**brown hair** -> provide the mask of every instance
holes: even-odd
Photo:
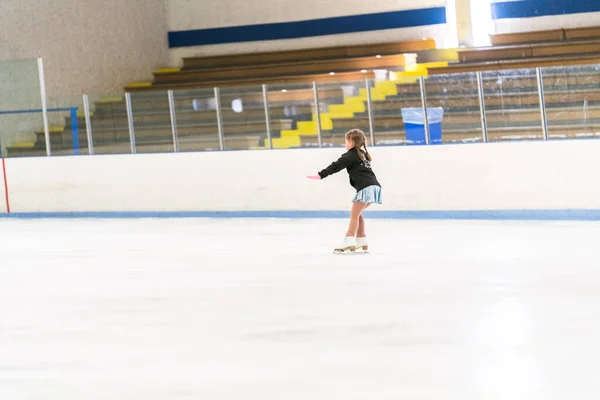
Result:
[[[367,160],[369,161],[373,160],[367,150],[366,143],[366,137],[363,131],[359,129],[353,129],[349,131],[345,134],[346,140],[351,142],[354,144],[354,148],[357,152],[359,158],[363,161]],[[361,148],[364,148],[364,155]]]

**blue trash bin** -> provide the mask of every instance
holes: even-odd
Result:
[[[401,111],[406,135],[407,145],[421,145],[426,144],[425,135],[423,108],[402,108]],[[427,108],[427,114],[429,123],[430,139],[430,144],[442,144],[442,132],[441,123],[443,119],[444,110],[440,107],[434,108]]]

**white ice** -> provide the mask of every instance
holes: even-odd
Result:
[[[188,399],[211,400],[230,399],[284,400],[482,399],[598,399],[600,391],[600,281],[599,223],[578,222],[487,222],[367,220],[372,254],[347,256],[331,254],[346,229],[346,220],[186,220],[0,220],[0,400]]]

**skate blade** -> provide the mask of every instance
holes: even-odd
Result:
[[[347,253],[356,251],[354,246],[349,246],[351,247],[342,248],[338,248],[334,249],[334,253]]]
[[[349,255],[364,254],[368,254],[370,253],[366,250],[361,250],[359,249],[356,248],[352,249],[336,249],[334,250],[334,254],[341,255]]]

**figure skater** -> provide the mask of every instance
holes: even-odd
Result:
[[[346,168],[349,175],[350,185],[354,187],[357,192],[353,199],[353,204],[351,210],[349,226],[341,245],[333,251],[340,253],[360,249],[368,251],[368,243],[365,228],[365,222],[362,212],[372,204],[382,204],[381,187],[371,167],[371,157],[367,150],[365,133],[358,129],[352,129],[345,134],[345,147],[347,152],[316,175],[308,176],[308,179],[321,180]]]

